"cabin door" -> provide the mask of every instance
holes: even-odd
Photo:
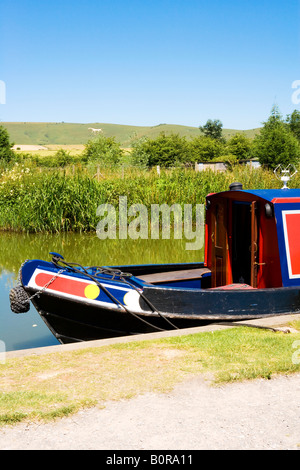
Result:
[[[227,200],[221,199],[221,198],[213,201],[211,209],[212,219],[211,237],[212,255],[212,264],[211,268],[212,276],[212,287],[218,287],[227,284],[228,273],[227,272],[228,247],[227,232]]]
[[[257,202],[253,201],[252,203],[244,202],[234,202],[232,212],[232,251],[231,255],[232,269],[232,279],[233,283],[245,283],[253,287],[257,287],[258,235]]]
[[[251,246],[250,250],[251,254],[251,263],[250,284],[253,287],[257,287],[257,283],[258,261],[258,227],[257,202],[253,201],[251,204]]]

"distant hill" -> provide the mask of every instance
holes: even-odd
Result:
[[[73,123],[55,123],[13,122],[0,122],[0,124],[7,128],[10,136],[10,140],[16,144],[41,145],[45,146],[53,144],[69,145],[84,144],[90,139],[94,137],[89,128],[102,129],[102,135],[109,137],[115,137],[115,140],[120,143],[122,147],[130,147],[133,141],[144,136],[155,138],[162,132],[168,134],[175,133],[188,138],[193,138],[200,135],[199,128],[186,126],[166,124],[161,124],[154,126],[134,126],[113,124],[101,123],[91,123],[87,124]],[[253,138],[260,130],[256,129],[241,131],[230,129],[223,129],[223,135],[227,138],[237,132],[243,133],[248,137]]]

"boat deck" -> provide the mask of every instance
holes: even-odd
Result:
[[[156,284],[170,282],[186,281],[187,280],[201,279],[204,274],[209,274],[211,273],[210,269],[206,268],[200,268],[198,269],[192,269],[175,271],[167,272],[163,272],[138,276],[138,278],[148,283],[152,284]]]

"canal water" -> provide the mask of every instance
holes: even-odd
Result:
[[[203,261],[203,250],[186,250],[186,243],[185,239],[173,240],[158,239],[138,240],[127,239],[123,240],[101,240],[94,234],[20,234],[1,232],[0,238],[0,344],[8,351],[40,347],[59,344],[44,323],[32,305],[29,312],[21,314],[15,314],[11,311],[9,301],[9,290],[17,284],[19,269],[23,262],[28,259],[38,259],[51,260],[49,252],[54,251],[62,254],[66,261],[78,263],[85,266],[96,265],[141,264],[156,263],[173,263]]]

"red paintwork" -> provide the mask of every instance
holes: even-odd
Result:
[[[82,297],[86,297],[84,292],[86,287],[91,284],[88,282],[81,282],[71,278],[63,278],[57,277],[46,289],[58,291],[63,293]],[[39,273],[35,278],[35,282],[39,287],[43,287],[53,278],[53,274]]]
[[[278,244],[276,223],[274,217],[270,219],[266,218],[263,210],[260,211],[259,228],[259,237],[258,241],[259,249],[259,258],[258,262],[260,263],[258,271],[257,282],[257,288],[277,287],[281,287],[282,283],[280,261]]]
[[[300,202],[300,198],[298,197],[293,197],[295,198],[289,197],[291,198],[276,198],[272,199],[272,203],[274,204],[283,203],[298,203]]]
[[[300,274],[300,248],[299,239],[300,213],[292,213],[290,214],[286,213],[286,218],[287,238],[286,243],[288,243],[289,254],[290,254],[291,272],[292,276]]]

